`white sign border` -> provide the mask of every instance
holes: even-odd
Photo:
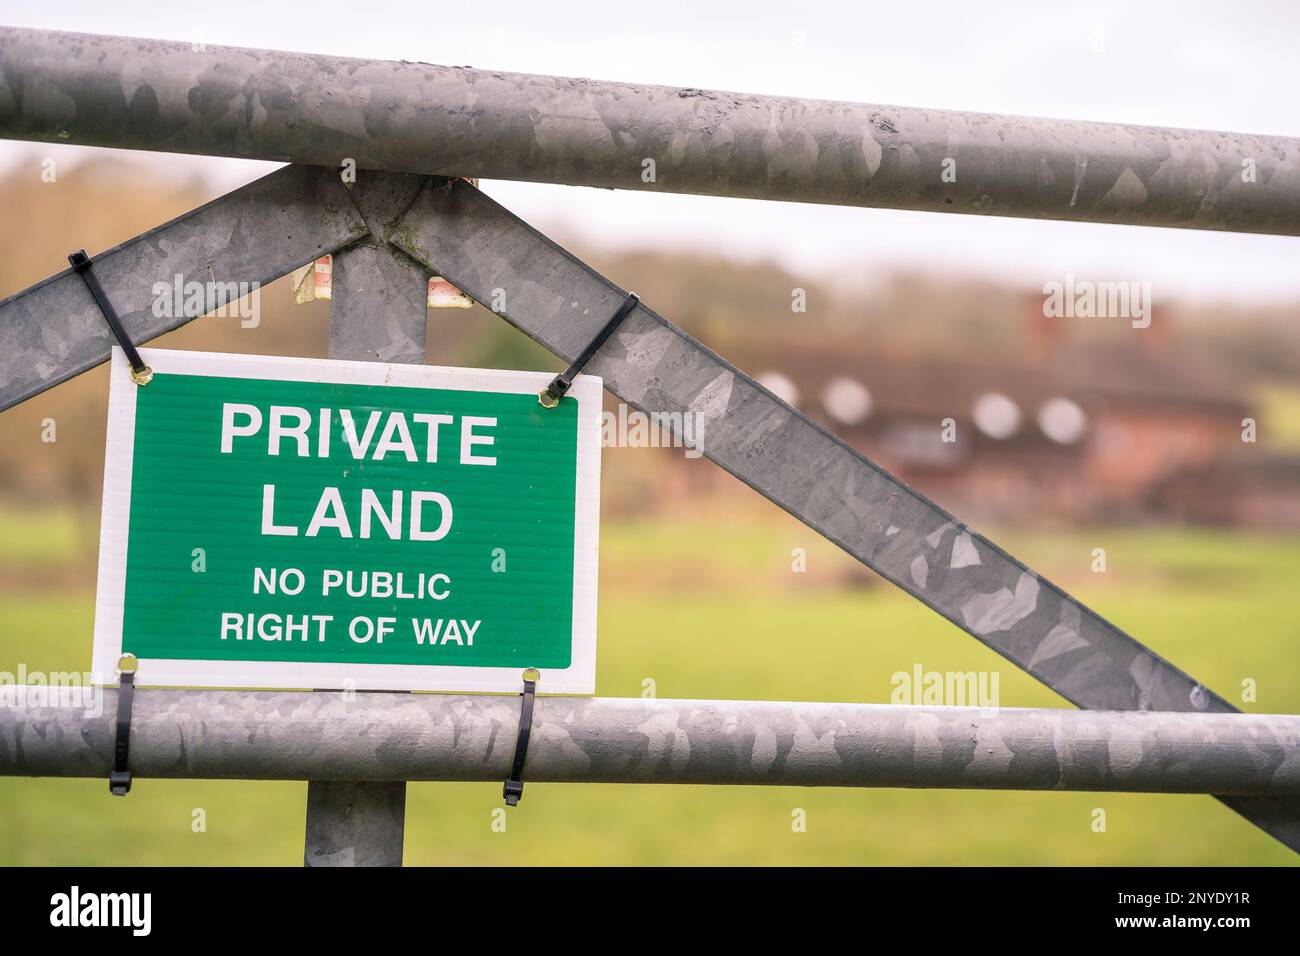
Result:
[[[335,689],[515,693],[522,689],[522,670],[508,667],[215,660],[145,659],[138,661],[138,685],[267,689]],[[536,395],[555,377],[549,373],[232,354],[150,348],[138,351],[154,372],[256,379],[502,392]],[[123,351],[112,347],[105,471],[92,666],[100,682],[114,684],[121,655],[137,392]],[[578,401],[572,657],[569,668],[539,668],[538,692],[577,695],[595,694],[597,587],[599,549],[600,431],[603,383],[598,376],[578,375],[568,394]]]

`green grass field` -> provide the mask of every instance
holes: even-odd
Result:
[[[501,784],[414,784],[408,795],[406,859],[415,864],[1293,864],[1297,857],[1208,797],[944,791],[880,791],[532,784],[502,834],[491,827]],[[607,522],[602,533],[599,694],[637,696],[651,679],[658,697],[889,702],[891,674],[912,669],[998,671],[1003,706],[1066,706],[1064,702],[961,632],[878,579],[796,522],[764,505],[713,506],[670,519]],[[1080,532],[990,535],[1121,626],[1228,698],[1239,702],[1243,679],[1257,682],[1258,699],[1239,706],[1254,712],[1300,711],[1300,676],[1292,665],[1300,639],[1294,596],[1300,571],[1300,539],[1199,531],[1097,528]],[[298,864],[302,854],[305,783],[140,780],[127,800],[111,798],[103,780],[0,779],[0,864]],[[0,508],[0,670],[71,670],[90,666],[95,537],[70,512],[25,513]],[[807,548],[807,573],[791,572],[791,550]],[[1090,571],[1092,548],[1107,551],[1107,573]],[[1106,832],[1092,831],[1094,808],[1106,810]],[[793,810],[806,811],[806,832],[792,831]],[[203,833],[191,827],[196,808],[207,817]]]

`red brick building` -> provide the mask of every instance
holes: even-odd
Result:
[[[1175,475],[1189,476],[1243,449],[1243,420],[1251,414],[1244,390],[1217,369],[1196,362],[1170,348],[1112,344],[1030,350],[1030,356],[997,362],[889,354],[857,342],[817,339],[743,356],[741,365],[773,391],[922,492],[956,513],[994,519],[1051,516],[1080,520],[1126,520],[1162,512],[1170,500],[1159,493]]]

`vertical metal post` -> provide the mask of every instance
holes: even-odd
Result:
[[[355,197],[372,230],[372,236],[334,256],[329,354],[331,358],[416,364],[425,362],[428,271],[383,242],[381,229],[408,205],[422,184],[418,176],[381,195],[355,188]],[[406,782],[309,781],[308,788],[304,862],[305,866],[398,866],[402,864]]]
[[[403,854],[406,782],[369,782],[309,781],[308,788],[304,866],[401,866]]]

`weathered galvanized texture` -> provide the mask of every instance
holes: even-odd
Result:
[[[862,704],[538,697],[527,769],[529,782],[642,783],[1116,791],[1180,793],[1300,794],[1300,716],[1153,713],[903,706]],[[141,778],[204,778],[500,781],[508,773],[519,715],[519,696],[364,693],[203,691],[144,689],[136,694],[131,741],[132,770]],[[31,702],[0,708],[0,774],[32,776],[104,776],[111,761],[116,690],[104,688],[100,716],[86,716],[80,706],[85,689],[52,706]]]
[[[366,226],[335,171],[289,166],[112,249],[93,256],[94,269],[133,341],[143,343],[235,299],[238,283],[267,283],[318,257],[367,235]],[[114,341],[103,316],[80,277],[69,269],[0,302],[0,352],[4,370],[0,381],[0,409],[7,408],[107,360]],[[179,315],[174,301],[161,304],[154,283],[173,289],[177,283],[204,283],[203,311],[188,307]]]
[[[333,298],[331,308],[334,317],[348,310],[360,311],[364,320],[341,323],[335,319],[330,323],[330,358],[397,363],[420,363],[425,361],[427,272],[404,256],[394,253],[390,246],[368,238],[335,257],[333,272]]]
[[[425,177],[381,174],[362,171],[350,193],[365,220],[370,236],[334,257],[329,354],[330,358],[399,363],[423,363],[426,359],[428,270],[384,241],[392,224],[411,207],[423,187]]]
[[[309,785],[304,862],[308,867],[400,866],[402,862],[406,792],[405,783],[387,782],[346,782],[314,780]]]
[[[820,427],[643,304],[633,311],[587,367],[617,396],[649,414],[694,415],[704,455],[924,603],[1079,706],[1097,710],[1233,712],[1227,702]],[[392,240],[481,302],[505,303],[500,315],[567,361],[577,354],[624,298],[625,292],[558,247],[466,182],[448,182],[427,187]],[[1291,847],[1300,849],[1300,801],[1231,804]]]
[[[1092,708],[1229,711],[1230,706],[838,441],[643,306],[635,312],[591,364],[616,394],[646,411],[690,411],[708,424],[703,450],[712,459],[1073,701]],[[429,183],[407,216],[375,232],[485,302],[505,296],[504,316],[565,359],[575,355],[624,296],[622,292],[465,184]],[[1221,799],[1294,848],[1300,847],[1297,802],[1290,798],[1231,796]],[[368,189],[383,199],[375,205],[390,211],[403,208],[413,183],[408,176],[369,176],[352,198],[374,223],[384,218],[367,207]],[[354,238],[371,232],[364,222],[350,226]],[[47,384],[67,376],[54,366]],[[316,175],[337,181],[334,170],[316,171]]]
[[[351,194],[372,235],[334,256],[329,350],[331,358],[416,364],[426,361],[427,270],[382,240],[389,225],[408,209],[421,191],[423,178],[363,173]],[[309,782],[304,860],[308,866],[400,866],[403,858],[405,782],[377,782],[361,775],[352,781],[315,779]]]
[[[764,96],[214,46],[199,48],[187,43],[6,28],[0,30],[0,137],[205,154],[338,166],[348,157],[364,168],[632,189],[992,215],[1300,235],[1300,139],[1055,120]]]

